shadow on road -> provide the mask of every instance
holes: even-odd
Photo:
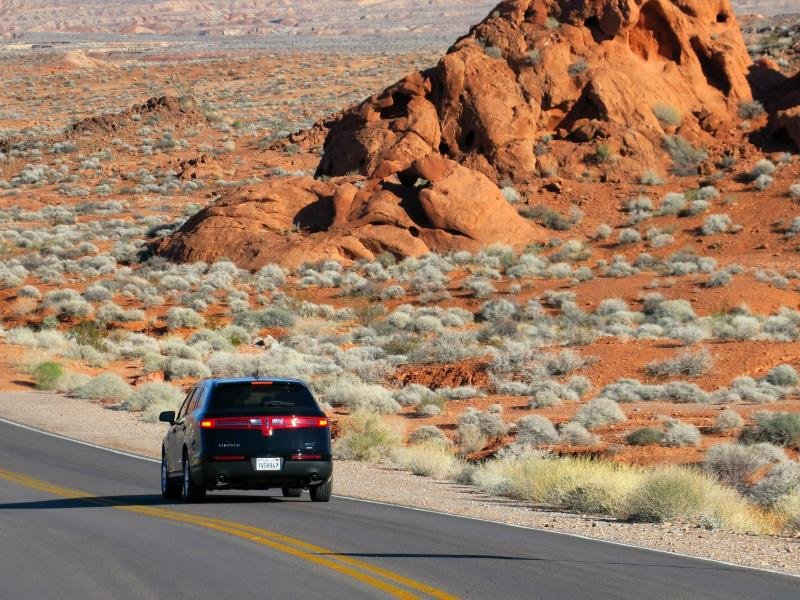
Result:
[[[75,498],[6,503],[0,505],[0,510],[25,509],[25,510],[100,507],[153,506],[185,506],[189,503],[166,500],[157,494],[145,494],[141,495],[90,496]],[[259,503],[276,503],[293,502],[280,497],[269,496],[226,495],[213,495],[199,501],[192,502],[192,504],[236,504]]]

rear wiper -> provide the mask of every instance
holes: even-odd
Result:
[[[269,401],[265,401],[261,404],[264,406],[294,406],[293,402],[278,400],[271,400]]]

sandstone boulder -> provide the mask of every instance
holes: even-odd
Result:
[[[506,243],[521,251],[525,246],[545,239],[541,229],[519,215],[507,202],[498,188],[484,175],[434,154],[414,162],[403,174],[403,180],[414,182],[405,185],[396,178],[364,183],[364,190],[348,182],[332,184],[305,177],[283,179],[235,191],[193,217],[176,233],[160,241],[155,248],[162,255],[176,260],[213,262],[225,258],[244,268],[255,270],[274,261],[293,268],[304,263],[331,259],[343,262],[360,259],[373,260],[381,253],[388,252],[398,257],[417,256],[433,251],[444,252],[455,249],[477,250],[494,242]]]

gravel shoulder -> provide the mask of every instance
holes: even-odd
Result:
[[[585,536],[597,539],[728,562],[741,565],[800,575],[800,538],[791,539],[711,531],[675,524],[633,524],[595,517],[550,511],[513,500],[486,495],[470,487],[416,476],[390,467],[349,461],[337,461],[334,493],[339,495],[424,509],[521,526]],[[98,404],[50,393],[1,391],[0,396],[0,417],[8,420],[80,440],[148,457],[157,457],[164,432],[163,425],[143,422],[130,413],[110,410]]]

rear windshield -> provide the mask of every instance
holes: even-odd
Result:
[[[268,385],[243,383],[221,384],[215,386],[209,405],[209,414],[220,415],[226,414],[237,415],[315,415],[322,413],[308,389],[302,385],[291,383],[273,383]]]

